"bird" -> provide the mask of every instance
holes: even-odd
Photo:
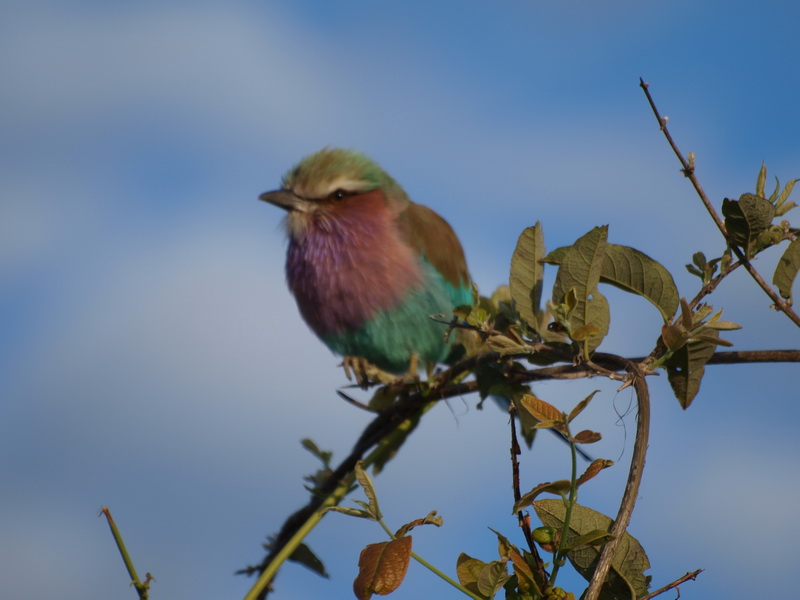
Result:
[[[475,305],[478,293],[472,282],[461,243],[448,222],[430,208],[412,201],[402,187],[374,161],[357,150],[327,147],[302,159],[283,176],[279,189],[261,194],[258,198],[287,211],[284,223],[288,241],[285,269],[287,283],[305,323],[332,352],[343,357],[348,379],[352,368],[359,384],[365,387],[376,371],[396,375],[415,373],[421,360],[426,364],[446,362],[457,352],[456,336],[450,334],[447,327],[430,316],[444,314],[449,321],[457,307]]]

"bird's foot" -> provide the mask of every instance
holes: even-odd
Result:
[[[383,370],[362,357],[350,356],[344,357],[342,365],[348,380],[355,380],[356,384],[365,389],[374,384],[397,387],[420,383],[420,379],[417,372],[418,362],[416,355],[411,356],[408,372],[401,375],[396,375]]]
[[[348,380],[355,380],[355,383],[362,388],[366,389],[372,384],[390,385],[396,378],[396,376],[379,368],[364,358],[353,356],[345,356],[342,365]]]

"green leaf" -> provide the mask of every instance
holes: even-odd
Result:
[[[551,493],[557,495],[563,496],[567,494],[572,486],[570,480],[556,480],[558,481],[542,483],[533,488],[531,491],[523,495],[515,504],[513,508],[513,513],[517,513],[531,505],[537,497],[543,493]]]
[[[601,546],[615,538],[607,531],[598,529],[577,537],[572,540],[569,546],[570,549],[579,549],[583,546]]]
[[[662,314],[665,321],[673,316],[678,306],[678,290],[670,273],[659,263],[645,254],[630,247],[612,244],[605,244],[605,258],[602,262],[599,282],[613,285],[624,291],[641,296],[656,306]],[[561,266],[571,247],[560,247],[548,254],[544,262]],[[687,270],[703,278],[703,272],[687,264]],[[706,261],[700,252],[694,257],[698,261],[698,254],[703,258],[703,269]]]
[[[679,294],[671,274],[659,263],[643,253],[630,247],[612,244],[608,244],[605,249],[606,258],[603,264],[600,281],[611,284],[625,291],[639,295],[651,302],[660,311],[665,322],[670,320],[677,310],[679,299]]]
[[[756,188],[756,194],[762,197],[765,197],[765,187],[766,175],[767,173],[765,163],[762,162],[761,168],[757,177]]]
[[[369,505],[364,507],[375,516],[376,520],[382,519],[374,486],[370,477],[363,468],[363,461],[358,461],[355,466],[354,473],[357,480],[363,489],[369,501]]]
[[[773,283],[778,289],[781,297],[791,300],[792,296],[792,288],[800,267],[800,237],[791,242],[782,256],[779,261],[773,277]]]
[[[585,398],[576,405],[569,414],[567,418],[567,423],[571,423],[588,405],[596,393],[597,393],[601,390],[594,390]]]
[[[301,564],[316,573],[325,578],[329,578],[329,575],[326,571],[323,563],[311,550],[306,543],[301,543],[290,556],[288,560]]]
[[[788,198],[792,192],[794,185],[797,183],[798,179],[793,179],[788,182],[781,193],[777,198],[774,204],[777,209],[780,209],[784,203]],[[784,212],[779,214],[785,214],[785,210]]]
[[[322,510],[322,514],[329,512],[336,512],[354,517],[376,520],[374,516],[370,511],[358,509],[350,507],[338,506],[334,506],[330,507],[327,507]]]
[[[743,194],[738,202],[727,198],[723,200],[722,213],[725,217],[725,223],[731,242],[743,248],[748,257],[752,256],[758,248],[754,247],[754,243],[762,231],[769,227],[775,217],[776,211],[775,206],[763,197],[752,194]]]
[[[631,600],[647,594],[650,581],[650,577],[643,574],[651,566],[644,550],[636,539],[626,532],[622,537],[616,550],[608,576],[601,591],[600,598],[604,600]],[[572,512],[568,534],[564,541],[569,547],[583,536],[602,540],[601,532],[607,532],[611,529],[612,519],[592,509],[579,505],[575,505]],[[539,518],[545,525],[562,530],[566,511],[564,503],[559,498],[534,501],[534,508]],[[600,551],[593,546],[584,546],[567,552],[567,557],[576,570],[589,582],[599,559]]]
[[[597,291],[604,260],[608,226],[595,228],[577,240],[566,252],[559,268],[553,290],[553,301],[560,304],[571,293],[575,294],[576,304],[569,316],[568,329],[571,338],[582,346],[584,356],[588,356],[597,347],[608,332],[610,317],[607,300]]]
[[[543,267],[539,260],[545,256],[545,251],[542,228],[538,220],[535,225],[524,230],[519,238],[511,260],[510,281],[511,295],[518,313],[522,320],[535,330],[538,328],[542,289]]]
[[[462,552],[457,559],[457,567],[456,574],[461,585],[473,593],[482,596],[478,588],[478,579],[482,571],[487,565],[487,564]]]
[[[481,571],[477,580],[477,586],[480,594],[488,598],[492,599],[510,578],[507,570],[505,561],[493,561],[485,566]]]
[[[706,341],[694,340],[688,342],[674,353],[666,362],[668,379],[673,391],[681,406],[685,409],[689,407],[699,390],[704,371],[704,366],[715,352],[716,344]],[[716,331],[709,331],[707,335],[717,337]]]

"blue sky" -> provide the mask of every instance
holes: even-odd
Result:
[[[0,7],[0,480],[0,580],[7,598],[134,597],[107,529],[95,515],[102,504],[112,508],[140,571],[156,575],[152,598],[241,598],[253,582],[232,572],[262,558],[261,543],[306,497],[300,477],[317,467],[298,442],[306,436],[343,457],[369,416],[339,401],[333,391],[345,382],[336,360],[305,327],[284,284],[281,213],[255,199],[301,157],[326,145],[356,147],[377,159],[416,199],[446,216],[463,241],[474,279],[485,293],[504,282],[518,232],[539,219],[549,248],[568,244],[595,225],[609,223],[611,241],[639,248],[668,267],[683,295],[693,297],[698,283],[683,267],[697,249],[718,256],[722,243],[661,136],[637,83],[644,76],[683,150],[696,152],[699,177],[712,200],[751,191],[762,160],[781,181],[800,176],[796,25],[800,10],[795,2],[483,2],[155,1],[123,2],[9,0]],[[630,530],[649,552],[656,587],[699,567],[708,570],[681,597],[789,597],[795,591],[798,519],[796,365],[709,367],[699,398],[686,413],[673,401],[664,377],[653,378],[653,436],[640,499]],[[490,526],[519,541],[512,516],[506,416],[469,397],[436,407],[376,484],[391,527],[438,509],[446,526],[415,535],[415,551],[452,573],[459,552],[490,560],[496,548]],[[582,502],[613,514],[624,480],[634,429],[630,395],[602,381],[536,387],[541,397],[566,408],[599,387],[583,425],[605,434],[594,452],[620,463],[583,491]],[[383,538],[377,526],[335,515],[326,518],[309,540],[334,577],[328,582],[290,565],[280,574],[275,598],[349,597],[360,547]],[[727,336],[741,349],[798,347],[798,332],[740,272],[721,287],[713,302],[745,329]],[[634,355],[649,352],[661,321],[649,305],[611,290],[613,327],[604,349]],[[544,439],[523,461],[523,478],[531,486],[566,474],[564,449]],[[395,598],[458,596],[415,564]],[[774,252],[757,263],[767,275],[778,258]]]

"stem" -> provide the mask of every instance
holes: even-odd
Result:
[[[567,503],[564,521],[559,542],[559,546],[554,558],[554,564],[552,573],[550,577],[549,584],[551,587],[555,587],[556,578],[560,567],[565,564],[567,551],[563,549],[567,542],[571,517],[574,505],[577,501],[577,493],[578,489],[577,482],[577,457],[576,444],[570,440],[569,444],[571,452],[572,467],[571,472],[571,483],[569,497]]]
[[[352,478],[343,480],[337,489],[325,499],[316,511],[312,513],[309,517],[286,543],[264,569],[256,582],[245,596],[243,600],[256,600],[267,588],[281,566],[294,552],[303,540],[323,517],[322,509],[337,505],[345,496],[352,480]]]
[[[535,564],[535,568],[533,573],[536,584],[543,590],[548,577],[544,564],[533,539],[530,524],[530,517],[521,510],[517,512],[519,526],[522,530]],[[512,482],[515,504],[521,499],[521,495],[519,471],[519,462],[517,458],[521,453],[516,431],[516,409],[513,401],[510,401],[509,407],[511,435]]]
[[[583,596],[583,600],[597,600],[599,596],[613,559],[618,545],[622,539],[633,511],[641,482],[649,438],[650,408],[649,390],[639,364],[629,363],[628,367],[632,384],[636,393],[638,408],[637,429],[627,483],[617,516],[610,530],[613,539],[604,546],[590,583]]]
[[[104,506],[100,509],[106,518],[111,531],[124,563],[131,579],[132,584],[135,588],[141,600],[147,600],[149,593],[148,585],[142,584],[137,574],[132,560],[126,548],[120,532],[115,523],[108,508]],[[150,579],[148,574],[148,580]]]

